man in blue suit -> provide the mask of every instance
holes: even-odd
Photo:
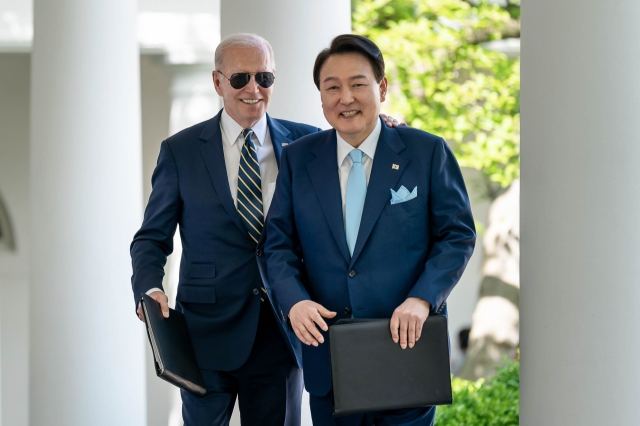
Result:
[[[265,248],[271,290],[278,305],[289,318],[291,330],[304,344],[302,348],[305,386],[309,392],[314,426],[354,425],[431,425],[435,415],[435,407],[371,413],[333,418],[329,353],[326,343],[328,326],[342,318],[391,318],[391,338],[403,348],[412,348],[420,336],[423,323],[429,315],[443,312],[448,295],[459,279],[473,251],[475,240],[475,230],[468,197],[460,170],[454,156],[442,138],[411,128],[385,128],[378,117],[381,102],[385,100],[387,88],[382,54],[374,43],[361,36],[343,35],[334,39],[330,47],[318,55],[314,69],[314,80],[320,91],[325,116],[334,129],[306,136],[283,150],[277,186],[267,225],[269,236]]]
[[[273,51],[266,40],[251,34],[238,34],[226,38],[216,49],[216,69],[213,73],[214,86],[224,102],[224,109],[215,117],[173,135],[162,143],[156,168],[153,175],[153,188],[142,225],[131,245],[133,268],[132,284],[136,304],[144,292],[161,303],[163,311],[168,315],[167,299],[162,288],[163,269],[168,255],[172,252],[172,239],[179,223],[183,249],[175,307],[185,315],[199,365],[207,386],[207,395],[200,399],[182,390],[184,423],[188,426],[227,425],[238,397],[243,425],[299,425],[302,387],[301,371],[295,357],[299,344],[285,340],[282,325],[283,318],[275,315],[261,276],[265,270],[263,252],[265,234],[262,229],[274,189],[281,152],[284,146],[305,135],[319,131],[316,127],[271,118],[266,112],[273,89],[275,67]]]
[[[184,422],[187,426],[198,425],[216,426],[228,424],[237,397],[243,425],[299,425],[302,384],[300,342],[284,330],[285,318],[268,293],[265,259],[263,253],[265,234],[263,227],[274,190],[282,148],[300,137],[321,130],[315,127],[271,118],[266,112],[273,89],[275,66],[273,50],[265,39],[252,34],[237,34],[225,38],[216,49],[213,79],[216,90],[224,102],[224,109],[215,117],[182,131],[163,142],[153,177],[153,190],[146,209],[144,220],[131,245],[133,268],[132,285],[136,304],[145,292],[159,302],[166,317],[169,313],[167,299],[162,288],[163,269],[168,255],[172,252],[172,240],[179,223],[183,249],[175,307],[185,315],[199,365],[207,386],[207,395],[200,399],[182,390]]]

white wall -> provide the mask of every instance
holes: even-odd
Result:
[[[170,71],[165,63],[163,55],[140,55],[141,89],[142,130],[143,152],[143,163],[144,205],[146,206],[151,190],[151,176],[155,168],[161,142],[169,136],[169,125],[172,96],[170,92],[172,81]]]
[[[1,411],[0,424],[7,426],[26,426],[28,413],[28,273],[29,183],[29,89],[30,59],[28,54],[0,54],[0,146],[0,194],[7,209],[13,230],[16,248],[14,252],[0,251],[0,403]]]

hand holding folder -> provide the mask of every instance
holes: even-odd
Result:
[[[198,366],[188,331],[186,321],[182,313],[171,309],[168,319],[164,317],[159,303],[145,293],[140,301],[145,320],[147,332],[153,353],[156,372],[157,376],[178,387],[199,396],[203,396],[206,392],[206,387]]]
[[[391,335],[395,344],[399,342],[402,349],[408,348],[412,348],[420,337],[424,322],[428,319],[431,306],[429,302],[419,298],[413,297],[408,297],[394,312],[390,321]]]
[[[166,295],[163,291],[154,291],[147,294],[154,300],[160,304],[161,311],[164,317],[168,318],[170,309],[168,305],[168,299]],[[137,310],[137,314],[139,318],[142,322],[146,322],[145,321],[142,304],[140,300]]]

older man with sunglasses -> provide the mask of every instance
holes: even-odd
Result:
[[[207,386],[207,394],[200,399],[182,390],[184,422],[186,426],[228,425],[237,397],[243,425],[299,425],[302,388],[300,342],[283,327],[286,318],[270,295],[263,255],[265,218],[274,192],[282,148],[302,136],[322,130],[315,127],[272,118],[266,113],[275,81],[275,62],[272,48],[266,40],[253,34],[235,34],[224,39],[216,49],[213,80],[217,93],[223,98],[224,108],[213,118],[177,133],[163,142],[152,180],[153,188],[145,213],[144,220],[131,245],[133,269],[132,284],[136,305],[144,292],[160,303],[165,316],[169,314],[167,300],[161,285],[167,256],[172,252],[173,236],[179,223],[183,250],[175,308],[185,315],[199,365]]]

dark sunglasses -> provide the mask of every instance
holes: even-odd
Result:
[[[236,73],[232,74],[230,78],[225,76],[221,71],[216,71],[229,80],[231,86],[235,89],[240,89],[247,85],[250,80],[252,75],[255,76],[255,80],[257,84],[264,88],[268,88],[274,83],[275,75],[270,72],[246,73]]]

